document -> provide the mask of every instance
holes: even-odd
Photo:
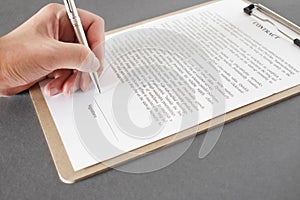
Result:
[[[298,58],[300,49],[276,30],[274,26],[245,14],[242,9],[248,5],[242,0],[224,0],[213,4],[157,20],[110,35],[106,37],[104,69],[100,79],[102,94],[95,94],[95,89],[91,88],[88,92],[78,92],[69,98],[62,95],[51,97],[44,96],[56,125],[73,167],[76,171],[133,150],[184,130],[231,111],[239,108],[300,84],[300,64]],[[42,89],[47,81],[40,83]],[[291,35],[296,34],[290,31]]]

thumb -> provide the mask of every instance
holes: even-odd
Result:
[[[58,69],[75,69],[84,72],[96,72],[100,67],[100,63],[98,59],[92,51],[88,48],[81,44],[59,42],[58,46],[55,53],[55,61],[53,61],[55,70]]]

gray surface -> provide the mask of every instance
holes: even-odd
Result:
[[[211,154],[203,160],[198,160],[198,152],[204,136],[198,136],[185,154],[173,164],[161,170],[151,173],[137,175],[111,170],[70,186],[60,183],[39,123],[28,93],[24,93],[10,98],[0,98],[0,199],[160,199],[209,199],[213,200],[222,199],[279,199],[300,200],[300,135],[299,131],[300,125],[300,96],[291,99],[236,121],[225,126],[222,136]],[[99,14],[105,18],[107,30],[115,28],[182,8],[197,4],[202,1],[192,0],[111,0],[103,1],[90,0],[79,2],[79,6]],[[48,1],[25,0],[27,1],[11,0],[7,1],[1,0],[0,9],[0,35],[7,33],[29,17]],[[270,7],[299,24],[300,20],[299,10],[300,4],[299,0],[260,0],[266,5]],[[144,162],[142,159],[135,162]]]

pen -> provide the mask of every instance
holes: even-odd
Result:
[[[79,16],[77,10],[74,0],[64,0],[64,3],[66,8],[67,14],[73,27],[77,38],[80,44],[82,44],[89,48],[89,47],[81,21]],[[92,80],[92,81],[96,88],[99,93],[101,93],[101,89],[100,87],[99,80],[97,72],[91,72],[89,74]]]

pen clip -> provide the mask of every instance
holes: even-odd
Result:
[[[64,0],[64,3],[66,8],[67,14],[73,25],[77,25],[78,22],[79,24],[80,19],[79,21],[79,16],[77,10],[76,5],[74,0]]]
[[[75,2],[73,1],[75,0],[64,0],[64,3],[66,8],[67,14],[71,22],[74,27],[81,27],[81,21],[78,14]]]
[[[72,4],[71,6],[71,1],[70,0],[66,0],[66,2],[68,6],[70,13],[73,13]]]
[[[71,16],[74,12],[72,5],[72,2],[69,0],[64,0],[65,7],[68,8],[66,10],[68,14],[68,16]]]

